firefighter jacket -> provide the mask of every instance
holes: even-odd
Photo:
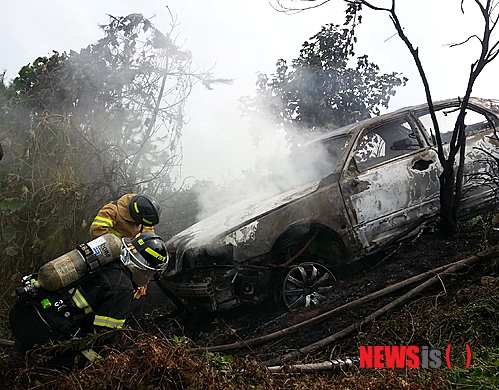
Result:
[[[76,325],[86,329],[95,330],[103,328],[122,328],[128,315],[135,290],[130,271],[119,261],[113,261],[108,266],[100,269],[95,276],[85,281],[72,291],[70,291],[72,302],[76,308],[80,310],[80,315],[83,321],[79,323],[75,315],[74,321]]]
[[[47,298],[51,303],[49,307],[41,305],[35,298],[28,302],[18,301],[11,311],[9,318],[11,329],[14,335],[26,349],[30,349],[36,344],[41,345],[51,342],[60,341],[104,330],[119,329],[124,326],[132,304],[135,287],[131,279],[131,272],[119,261],[113,261],[93,273],[70,286],[62,289]]]
[[[145,226],[141,224],[137,224],[130,215],[129,207],[130,201],[136,194],[127,194],[120,197],[117,201],[111,202],[103,206],[94,219],[90,227],[90,236],[93,239],[105,234],[110,233],[114,234],[120,238],[132,238],[141,232],[154,232],[153,227]]]

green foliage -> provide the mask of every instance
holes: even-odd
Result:
[[[212,367],[222,375],[229,377],[233,377],[234,368],[231,363],[233,363],[233,359],[229,356],[217,354],[209,352],[205,352],[204,357],[208,365]]]
[[[280,59],[276,65],[276,73],[272,75],[260,74],[257,81],[256,97],[241,99],[242,108],[246,114],[262,113],[280,126],[291,125],[300,129],[302,134],[335,128],[380,114],[380,107],[387,107],[391,97],[395,94],[395,88],[406,84],[407,79],[402,77],[399,73],[381,74],[377,65],[369,61],[367,55],[355,57],[354,45],[357,41],[355,34],[356,24],[360,23],[360,17],[349,13],[344,28],[331,24],[326,25],[308,41],[304,42],[298,58],[293,60],[290,67],[286,60]],[[254,137],[257,141],[262,135],[255,126],[253,130]],[[296,144],[290,132],[287,138]]]
[[[84,201],[85,177],[77,171],[77,163],[83,164],[82,152],[78,152],[78,143],[71,138],[71,122],[62,115],[40,109],[40,104],[47,106],[56,105],[44,93],[32,90],[21,92],[9,100],[9,115],[5,116],[1,127],[7,140],[3,144],[5,155],[0,172],[0,184],[2,191],[0,198],[0,216],[2,241],[0,245],[4,261],[2,271],[9,275],[19,270],[25,273],[30,268],[59,255],[71,245],[76,245],[85,213]],[[19,114],[18,107],[23,111],[29,107],[31,114],[26,117]],[[47,245],[50,241],[58,243],[55,245]],[[56,63],[60,58],[56,54]],[[48,64],[42,61],[44,67]],[[40,95],[42,99],[35,99]],[[26,259],[25,263],[19,259]]]
[[[178,345],[181,346],[185,346],[187,344],[188,340],[185,336],[180,336],[174,335],[173,338],[173,342]]]
[[[451,368],[445,375],[455,388],[492,389],[499,388],[499,348],[486,350],[480,353],[475,353],[473,357],[472,363],[469,369],[461,368]]]
[[[6,214],[10,214],[17,211],[22,207],[22,203],[20,199],[18,198],[6,198],[0,202],[0,210],[6,212]]]
[[[493,231],[493,227],[497,222],[499,215],[499,210],[494,210],[489,212],[486,212],[468,220],[463,222],[463,225],[470,227],[481,233],[481,241],[478,248],[480,251],[488,249],[491,246],[490,239],[491,232]],[[496,268],[499,263],[499,259],[493,259],[492,262]]]

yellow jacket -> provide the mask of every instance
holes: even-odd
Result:
[[[130,199],[137,194],[127,194],[119,198],[118,201],[111,202],[103,206],[94,219],[90,227],[90,232],[91,240],[108,233],[112,233],[121,238],[132,238],[141,232],[154,232],[154,228],[138,224],[131,217],[129,210]]]

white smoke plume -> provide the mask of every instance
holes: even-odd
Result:
[[[260,118],[261,134],[268,134],[258,142],[256,163],[252,169],[241,170],[240,178],[232,176],[220,184],[214,184],[209,188],[203,187],[203,191],[198,193],[198,199],[201,209],[197,220],[205,218],[220,210],[230,206],[240,201],[253,197],[271,196],[320,179],[328,174],[327,170],[328,160],[327,151],[319,144],[307,145],[310,138],[301,131],[289,127],[285,132],[293,132],[294,140],[298,139],[301,146],[296,151],[290,147],[285,139],[284,131],[276,131],[275,126]]]

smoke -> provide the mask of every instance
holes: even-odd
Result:
[[[330,173],[331,165],[330,156],[327,149],[320,143],[309,143],[311,136],[295,128],[289,127],[284,130],[278,130],[263,118],[252,117],[252,121],[257,120],[260,126],[260,134],[267,134],[260,138],[254,150],[256,161],[253,168],[242,170],[238,177],[227,178],[221,183],[205,186],[197,193],[200,210],[197,220],[200,220],[236,203],[253,197],[263,199],[321,179]],[[300,146],[292,148],[286,140],[291,136]],[[319,130],[313,134],[320,137]]]

